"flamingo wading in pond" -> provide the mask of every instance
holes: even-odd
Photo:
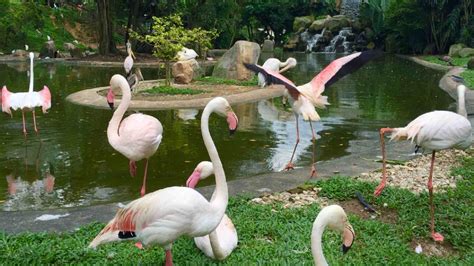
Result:
[[[372,59],[382,54],[377,51],[367,51],[356,53],[339,58],[333,61],[313,78],[310,82],[300,86],[296,86],[293,82],[277,72],[269,70],[254,64],[244,64],[247,68],[255,72],[264,75],[266,84],[281,84],[285,86],[290,96],[290,103],[296,118],[296,142],[289,162],[284,169],[287,170],[295,169],[292,162],[299,140],[298,116],[302,114],[304,121],[309,121],[312,132],[312,138],[313,146],[311,172],[311,177],[316,174],[315,161],[315,142],[316,138],[312,123],[321,119],[314,107],[323,108],[329,104],[327,100],[327,96],[323,96],[324,89],[337,81],[344,76],[358,69],[367,62]]]
[[[29,54],[30,62],[30,79],[29,88],[28,92],[21,92],[15,93],[8,91],[7,87],[3,85],[2,91],[1,100],[2,107],[2,111],[7,113],[12,116],[11,109],[16,110],[20,109],[22,112],[23,128],[23,132],[26,137],[26,133],[27,134],[25,122],[25,111],[30,111],[32,112],[34,127],[35,132],[38,133],[38,129],[36,124],[35,109],[37,107],[41,107],[44,114],[51,106],[51,94],[49,88],[45,85],[42,90],[37,92],[33,91],[34,75],[34,66],[33,62],[34,58],[34,53],[30,52]]]
[[[103,243],[128,239],[141,241],[144,245],[156,244],[165,247],[165,265],[172,265],[171,245],[176,239],[183,235],[194,237],[207,235],[214,231],[220,222],[226,210],[228,202],[228,190],[224,170],[217,151],[209,131],[209,117],[213,112],[226,117],[231,132],[236,130],[238,122],[237,117],[225,98],[218,97],[211,100],[206,106],[201,117],[201,129],[204,142],[214,167],[216,183],[216,189],[214,197],[209,202],[196,190],[186,187],[170,187],[158,190],[131,202],[117,212],[115,216],[88,246],[94,248]]]
[[[280,74],[296,66],[297,62],[296,58],[290,57],[284,62],[281,62],[281,61],[275,58],[270,58],[266,60],[262,66],[262,68],[276,72],[280,73]],[[262,88],[266,86],[265,78],[263,74],[259,73],[258,76],[258,85],[262,87]]]
[[[194,238],[194,241],[197,247],[207,256],[213,259],[223,260],[230,255],[233,250],[237,247],[238,241],[238,237],[236,229],[230,218],[225,214],[215,230],[208,235]],[[212,163],[208,161],[204,161],[199,163],[189,178],[186,183],[187,187],[194,188],[200,180],[202,180],[208,177],[214,173],[214,169]],[[216,191],[214,191],[211,200],[215,197]]]
[[[315,220],[313,224],[311,236],[311,249],[315,266],[327,266],[328,264],[324,256],[322,248],[322,236],[326,227],[340,232],[343,236],[342,252],[345,254],[351,247],[355,238],[355,234],[353,229],[351,225],[348,220],[347,216],[343,208],[338,205],[331,205],[325,207],[320,211]]]
[[[391,140],[410,140],[424,149],[431,150],[432,154],[429,176],[427,185],[429,192],[430,214],[431,221],[430,224],[431,235],[434,241],[441,242],[445,239],[440,233],[435,232],[434,217],[433,190],[432,180],[435,156],[436,151],[452,148],[461,149],[466,149],[470,147],[472,140],[471,141],[472,128],[467,116],[465,105],[465,93],[466,87],[462,84],[457,86],[458,98],[458,113],[447,111],[433,111],[421,115],[404,127],[396,128],[380,128],[380,134],[381,148],[383,161],[382,178],[381,182],[374,192],[374,196],[379,196],[383,190],[386,184],[387,175],[386,170],[386,161],[384,137],[385,133],[391,132]]]
[[[114,92],[115,89],[120,89],[122,93],[122,98],[120,103],[113,115],[109,123],[107,130],[107,134],[108,140],[111,146],[130,160],[129,167],[131,176],[136,176],[136,162],[146,158],[146,160],[142,187],[140,192],[142,197],[145,194],[148,163],[149,159],[157,150],[161,142],[163,129],[159,120],[152,116],[139,113],[136,113],[122,119],[131,101],[131,95],[130,88],[127,81],[123,76],[116,74],[110,79],[110,88],[107,94],[107,101],[110,107],[113,109],[115,93]]]

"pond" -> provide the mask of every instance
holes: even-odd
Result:
[[[6,115],[0,116],[0,208],[5,211],[93,205],[119,201],[124,202],[138,197],[143,175],[144,162],[139,162],[137,176],[133,178],[129,176],[127,159],[112,148],[108,143],[106,133],[108,122],[112,115],[111,111],[79,106],[65,101],[66,96],[79,90],[106,85],[113,74],[123,72],[122,68],[109,67],[73,66],[62,63],[37,62],[35,66],[35,90],[47,84],[52,92],[53,105],[49,113],[43,115],[38,111],[37,120],[40,131],[39,137],[32,131],[31,114],[27,114],[27,126],[29,134],[25,140],[22,133],[21,112],[13,112],[13,119]],[[378,139],[378,128],[385,126],[401,126],[422,113],[436,109],[448,109],[453,100],[437,86],[442,74],[393,56],[384,56],[336,83],[325,92],[331,104],[327,110],[318,110],[322,118],[315,126],[318,135],[317,146],[317,161],[328,160],[347,155],[351,139]],[[293,114],[275,105],[279,101],[275,99],[233,106],[239,118],[239,128],[235,136],[228,136],[225,120],[213,115],[210,123],[211,133],[216,143],[229,180],[244,178],[261,173],[281,170],[290,158],[295,139],[295,123]],[[200,114],[197,110],[174,110],[168,111],[145,112],[158,118],[164,126],[163,141],[158,151],[150,160],[147,190],[151,191],[174,185],[183,185],[197,163],[208,158],[199,130]],[[296,57],[299,66],[285,74],[298,85],[308,81],[332,60],[341,55],[297,53],[283,55]],[[0,83],[6,84],[10,91],[26,91],[28,87],[27,63],[0,64]],[[301,141],[296,156],[296,166],[309,166],[311,159],[311,132],[308,123],[300,122]],[[155,79],[159,73],[156,69],[142,69],[145,79]],[[49,168],[55,178],[53,189],[45,176]],[[203,185],[212,184],[214,180],[206,180]]]

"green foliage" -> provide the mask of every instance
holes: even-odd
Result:
[[[474,89],[474,70],[466,69],[465,71],[461,73],[461,76],[465,79],[466,85],[469,89]],[[452,57],[451,62],[454,66],[465,67],[470,59],[471,58],[466,58]],[[448,66],[448,63],[439,59],[439,56],[423,56],[422,59],[432,63]]]
[[[150,89],[143,91],[143,93],[151,94],[155,94],[176,95],[192,95],[205,93],[205,91],[203,90],[187,88],[179,88],[168,86],[155,86]]]
[[[465,70],[461,75],[465,80],[466,81],[466,85],[472,90],[474,90],[474,70]]]
[[[257,78],[255,77],[251,80],[246,80],[242,81],[230,79],[226,79],[217,77],[210,76],[206,76],[204,77],[196,78],[195,80],[199,85],[199,83],[206,84],[224,84],[228,85],[247,86],[256,86],[257,84]]]
[[[389,0],[369,0],[369,1],[361,3],[360,8],[360,19],[363,25],[369,24],[373,30],[375,34],[375,38],[381,40],[383,39],[385,31],[385,26],[384,15],[391,1]]]

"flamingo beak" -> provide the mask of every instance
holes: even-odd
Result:
[[[227,121],[229,126],[229,130],[231,135],[235,132],[238,126],[238,119],[236,115],[233,111],[229,111],[227,114]]]
[[[199,170],[195,170],[191,175],[186,182],[186,186],[194,189],[198,183],[200,179],[201,173]]]
[[[347,222],[344,229],[343,234],[343,239],[342,250],[343,254],[346,254],[352,246],[353,242],[355,238],[355,234],[353,229],[350,223]]]
[[[109,89],[109,90],[106,97],[107,98],[107,102],[110,108],[113,110],[114,106],[114,100],[115,96],[112,90],[113,89]]]

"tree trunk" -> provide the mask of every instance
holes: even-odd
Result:
[[[134,30],[136,27],[137,16],[138,16],[140,4],[141,1],[131,0],[129,2],[129,12],[127,24],[127,30],[125,34],[125,42],[126,44],[129,39],[129,36],[130,30]]]
[[[97,5],[98,9],[99,34],[99,54],[106,55],[112,53],[116,53],[117,51],[113,37],[113,30],[109,4],[110,4],[109,0],[96,0]]]

